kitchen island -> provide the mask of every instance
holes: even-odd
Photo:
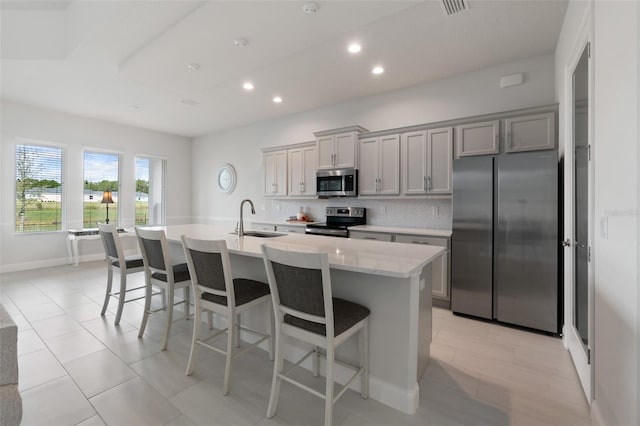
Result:
[[[226,227],[193,224],[159,227],[165,230],[168,240],[173,243],[173,256],[181,256],[180,235],[186,235],[192,238],[225,240],[230,254],[234,277],[250,278],[267,282],[261,251],[261,244],[273,245],[286,250],[327,252],[330,263],[333,295],[367,306],[371,311],[369,327],[370,397],[408,414],[413,414],[417,409],[419,398],[418,381],[427,365],[431,340],[431,262],[444,252],[440,247],[338,238],[310,235],[288,234],[270,238],[262,238],[250,236],[238,237]],[[266,330],[269,313],[266,308],[261,312],[248,312],[242,320],[254,328]],[[356,361],[357,338],[338,347],[337,358],[352,362]],[[300,342],[288,340],[285,349],[285,358],[296,362],[307,348]],[[344,383],[349,376],[349,371],[336,368],[335,381]],[[359,391],[359,380],[350,387]],[[311,370],[311,362],[302,365]]]

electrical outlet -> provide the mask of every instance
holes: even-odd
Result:
[[[380,214],[382,215],[387,214],[387,207],[386,205],[382,205],[380,208]]]
[[[432,216],[439,216],[439,206],[432,206]]]
[[[281,209],[280,203],[276,203],[275,208],[278,213],[279,211],[280,213]]]
[[[261,211],[266,211],[266,204],[262,203],[260,207]]]

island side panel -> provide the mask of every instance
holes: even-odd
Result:
[[[369,337],[370,397],[408,414],[413,414],[417,408],[418,400],[418,389],[417,380],[418,370],[419,314],[429,315],[424,324],[431,324],[430,307],[420,310],[421,295],[430,292],[430,283],[422,281],[426,287],[420,292],[420,279],[425,276],[425,271],[410,278],[394,278],[371,274],[332,269],[331,274],[333,295],[367,306],[371,311]],[[231,254],[231,260],[234,276],[254,279],[267,282],[263,259]],[[253,328],[266,331],[269,315],[268,310],[247,312],[242,320]],[[357,339],[350,339],[338,348],[337,358],[352,363],[357,363]],[[285,350],[285,359],[296,362],[309,346],[301,342],[288,339]],[[349,370],[336,368],[336,381],[343,384],[350,377]],[[421,362],[428,362],[428,347],[422,353]],[[355,381],[351,387],[359,392],[359,381]],[[430,343],[430,329],[428,335],[423,338],[422,342]],[[311,363],[303,363],[304,368],[311,369]]]
[[[432,281],[431,262],[424,267],[419,279],[419,305],[417,342],[418,346],[417,380],[420,381],[428,365],[430,358],[430,346],[432,339]]]
[[[408,278],[396,278],[338,270],[331,270],[332,286],[335,297],[341,297],[367,306],[371,311],[369,337],[370,397],[408,414],[415,414],[419,399],[419,390],[417,381],[418,363],[420,300],[420,273]],[[354,351],[351,356],[355,356],[355,342],[349,342]],[[428,348],[424,353],[427,357],[423,362],[428,362]],[[430,313],[430,307],[424,311]]]

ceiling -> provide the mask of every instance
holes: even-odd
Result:
[[[440,1],[317,1],[318,11],[312,15],[303,11],[303,1],[50,1],[0,1],[1,25],[1,98],[85,116],[191,137],[427,82],[516,60],[554,52],[567,4],[566,0],[467,0],[468,10],[447,16]],[[347,53],[347,45],[354,40],[360,42],[363,50],[357,54]],[[386,69],[382,75],[372,75],[372,66],[379,64]],[[256,88],[248,93],[241,85],[250,80]],[[242,37],[249,45],[238,48],[233,42]],[[284,99],[279,105],[271,100],[276,94]],[[190,70],[188,64],[199,64],[198,70]]]

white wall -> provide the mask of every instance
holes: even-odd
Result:
[[[596,1],[594,5],[595,131],[595,212],[596,224],[602,217],[608,217],[609,229],[607,239],[595,232],[595,342],[596,346],[595,377],[595,399],[606,424],[639,424],[638,402],[638,338],[637,315],[638,273],[636,264],[638,247],[637,231],[638,221],[637,163],[638,141],[637,123],[640,111],[637,102],[638,84],[637,63],[638,57],[637,45],[639,39],[637,14],[638,2],[618,1]]]
[[[593,162],[595,171],[594,216],[595,220],[594,239],[595,293],[595,334],[593,350],[595,370],[595,398],[593,404],[596,419],[607,425],[634,425],[640,423],[638,410],[640,378],[639,364],[640,358],[638,272],[638,217],[639,212],[638,175],[638,122],[640,114],[639,51],[640,6],[638,2],[616,1],[599,1],[591,2],[575,1],[569,5],[556,52],[556,68],[557,94],[560,104],[560,127],[562,136],[566,118],[562,113],[568,100],[565,95],[564,68],[579,31],[579,25],[586,11],[592,8],[593,20],[594,96],[594,139]],[[608,220],[608,235],[601,233],[600,222],[604,218]]]
[[[201,223],[224,219],[235,221],[238,215],[238,208],[242,198],[250,198],[256,203],[257,217],[283,220],[297,212],[299,206],[310,206],[312,218],[323,220],[325,205],[355,205],[368,207],[368,224],[439,228],[451,228],[451,202],[447,200],[434,201],[416,200],[366,200],[349,198],[338,200],[277,201],[265,199],[262,195],[262,163],[261,148],[314,140],[313,132],[357,124],[374,131],[554,103],[554,59],[552,54],[498,66],[451,78],[315,110],[270,120],[194,139],[193,148],[194,215]],[[223,195],[215,191],[215,176],[218,165],[229,162],[237,169],[238,186],[232,195]],[[525,85],[500,90],[500,76],[516,72],[525,72]],[[432,216],[432,206],[439,206],[440,216]]]
[[[0,270],[5,271],[66,263],[65,231],[51,233],[20,235],[14,233],[15,220],[14,187],[15,177],[14,156],[15,138],[26,138],[62,144],[65,148],[65,182],[64,187],[66,228],[82,228],[83,164],[82,149],[87,148],[113,150],[123,154],[121,166],[120,221],[119,225],[130,226],[134,225],[135,155],[140,154],[166,157],[167,161],[166,190],[167,203],[166,218],[169,224],[191,222],[191,140],[187,138],[85,118],[8,101],[2,101],[0,115],[0,168],[1,172],[0,201]],[[86,241],[81,243],[82,254],[89,258],[98,258],[103,251],[100,241]]]

